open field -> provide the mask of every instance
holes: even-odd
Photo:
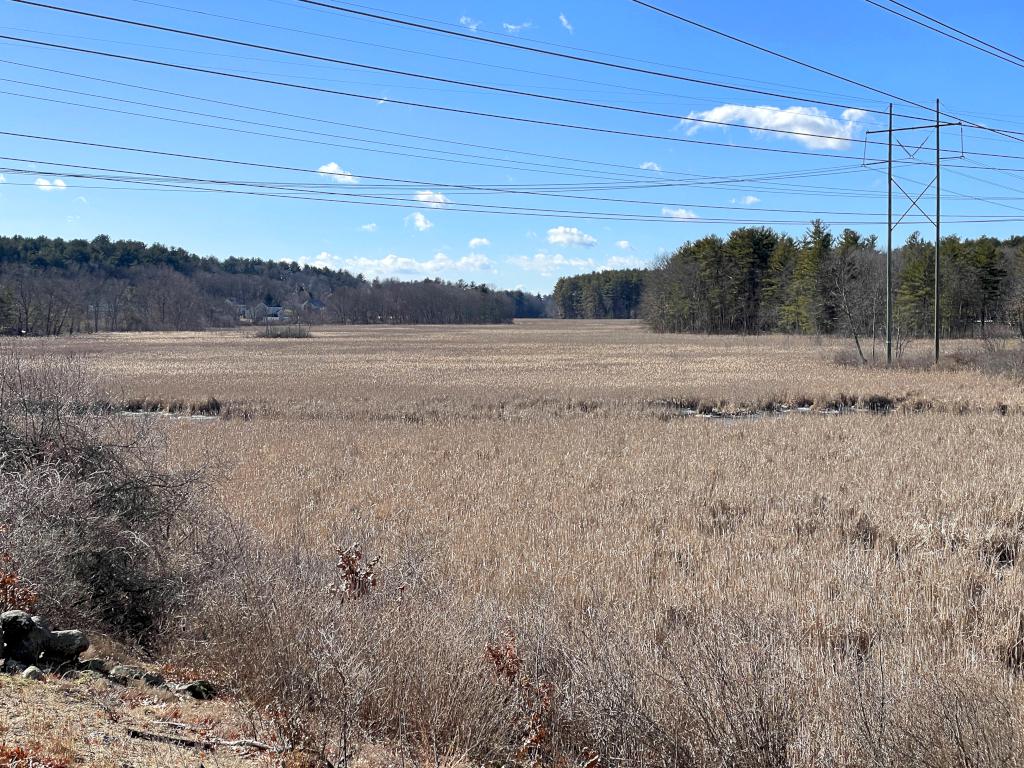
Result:
[[[731,407],[810,401],[827,402],[843,395],[855,398],[876,395],[925,402],[946,409],[990,410],[1001,404],[1024,407],[1024,390],[973,370],[889,370],[833,365],[836,354],[853,350],[850,341],[780,336],[688,336],[651,334],[635,321],[541,321],[519,321],[513,326],[358,326],[317,328],[311,339],[257,339],[250,330],[194,333],[105,334],[39,342],[41,348],[83,355],[93,370],[126,399],[134,397],[197,402],[213,396],[224,402],[242,404],[259,417],[359,419],[409,415],[420,419],[565,410],[578,403],[616,409],[662,399],[699,401]],[[929,342],[921,341],[906,354],[909,361],[927,357]],[[969,342],[948,342],[948,351],[972,346]]]
[[[31,345],[80,354],[116,397],[190,403],[214,397],[231,407],[231,419],[165,419],[171,463],[208,468],[214,500],[252,528],[300,572],[296,613],[316,626],[293,625],[298,664],[346,673],[330,692],[366,738],[397,742],[415,758],[428,754],[539,765],[857,765],[1024,765],[1020,671],[1024,658],[1024,485],[1024,385],[1010,378],[966,369],[873,370],[832,363],[843,342],[766,338],[654,336],[633,323],[540,321],[493,328],[318,328],[311,339],[263,340],[231,332],[97,336]],[[380,558],[380,581],[370,597],[329,611],[320,606],[338,545],[355,541]],[[892,413],[801,414],[747,419],[682,417],[663,401],[713,404],[725,410],[781,404],[867,403],[875,395],[895,402]],[[275,653],[237,661],[241,678]]]

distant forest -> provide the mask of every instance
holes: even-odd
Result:
[[[0,236],[0,332],[51,335],[104,331],[161,330],[193,330],[259,322],[382,323],[506,323],[517,317],[541,317],[547,313],[543,297],[518,291],[496,291],[483,284],[452,283],[429,279],[411,282],[367,280],[344,271],[285,262],[232,258],[221,261],[197,256],[182,249],[131,241],[114,241],[102,235],[90,241]]]
[[[561,279],[553,291],[556,314],[568,318],[643,318],[653,330],[663,332],[848,334],[858,339],[878,336],[884,323],[885,256],[876,241],[847,228],[837,236],[820,222],[813,222],[801,240],[761,227],[736,229],[725,239],[712,235],[685,244],[648,271],[609,271]],[[988,236],[967,241],[951,235],[941,241],[941,324],[945,336],[982,336],[993,323],[1011,327],[1024,336],[1024,236],[1002,241]],[[898,335],[907,338],[931,333],[933,320],[934,245],[915,233],[894,254],[894,323]]]
[[[634,269],[630,270],[609,270],[559,279],[553,291],[552,301],[558,316],[567,319],[599,319],[603,318],[624,319],[638,319],[645,286],[648,276],[648,270]]]

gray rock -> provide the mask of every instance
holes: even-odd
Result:
[[[21,674],[23,678],[35,681],[44,681],[45,677],[41,670],[35,666],[28,666]]]
[[[23,611],[8,611],[0,615],[0,632],[2,632],[4,644],[3,654],[6,658],[25,663],[33,663],[39,660],[43,652],[47,631],[38,625],[29,614]]]
[[[98,658],[94,658],[79,662],[79,670],[84,671],[93,672],[105,676],[109,674],[115,666],[114,663],[108,660]]]
[[[135,680],[141,680],[144,673],[141,669],[128,665],[118,664],[108,671],[109,680],[122,685],[126,685]]]
[[[107,679],[105,675],[91,670],[72,669],[62,673],[62,677],[67,680],[85,682],[93,682]]]
[[[71,630],[54,632],[41,617],[31,615],[22,611],[8,611],[0,615],[0,635],[3,641],[2,653],[5,658],[12,659],[25,664],[35,664],[40,662],[54,666],[76,660],[79,654],[88,649],[89,641],[81,631]]]
[[[213,699],[216,695],[216,687],[208,681],[204,680],[197,680],[189,683],[176,686],[174,690],[178,693],[185,694],[202,701]]]
[[[84,633],[78,630],[63,630],[50,633],[44,655],[51,661],[55,659],[61,662],[74,660],[88,649],[90,644],[88,639]]]
[[[109,679],[116,683],[123,685],[127,685],[134,681],[140,681],[148,685],[155,687],[163,686],[166,681],[164,677],[157,673],[148,672],[138,667],[128,665],[118,664],[111,669],[108,674]]]

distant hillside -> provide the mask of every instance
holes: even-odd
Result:
[[[427,279],[414,282],[366,280],[363,276],[326,268],[256,259],[200,257],[182,249],[131,241],[114,241],[102,234],[91,241],[0,236],[0,332],[42,335],[103,331],[160,330],[191,330],[266,321],[281,322],[299,320],[328,323],[503,323],[518,317],[539,317],[545,315],[545,301],[539,296],[518,291],[495,291],[487,286]]]

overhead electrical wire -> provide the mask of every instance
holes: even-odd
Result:
[[[630,2],[694,27],[813,71],[891,98],[906,105],[913,106],[928,112],[932,112],[932,107],[860,81],[787,55],[699,22],[644,0],[630,0]],[[961,121],[972,127],[1008,136],[1014,140],[1024,142],[1024,138],[1020,138],[1002,130],[970,121],[965,121],[957,115],[943,111],[936,106],[935,113],[951,120]],[[30,0],[14,0],[18,2],[27,2]],[[314,0],[298,0],[302,2],[311,2]]]
[[[123,87],[250,111],[354,129],[456,146],[483,149],[551,160],[556,160],[603,168],[615,168],[629,171],[637,178],[657,177],[664,178],[699,176],[661,168],[657,170],[611,162],[513,149],[469,142],[438,138],[419,134],[376,127],[371,128],[358,124],[270,109],[234,102],[116,80],[92,76],[66,70],[29,64],[8,59],[0,59],[0,63]],[[50,86],[39,86],[61,91],[68,90]],[[536,164],[544,167],[561,167]],[[442,151],[429,149],[432,153]]]
[[[806,225],[807,220],[708,218],[682,218],[669,215],[651,215],[577,211],[511,206],[478,206],[466,208],[466,204],[445,204],[444,209],[453,211],[501,215],[520,215],[553,218],[562,218],[568,215],[583,219],[677,223],[768,225]],[[125,179],[124,183],[150,185],[161,191],[182,191],[231,194],[349,204],[438,211],[437,207],[386,197],[368,200],[351,193],[335,193],[334,197],[316,196],[308,194],[284,194],[288,190],[271,192],[237,189],[198,187],[155,179]],[[849,225],[870,225],[883,223],[881,219],[859,219],[855,220],[831,218],[826,223]],[[1018,221],[1024,219],[1007,217],[962,218],[966,222]],[[5,173],[34,174],[38,171],[14,168],[4,168]],[[67,178],[93,178],[87,174],[64,173]],[[81,185],[77,188],[119,189],[117,187],[101,187]],[[862,215],[852,213],[839,215]],[[99,176],[98,180],[109,180]]]
[[[386,74],[418,79],[476,89],[497,93],[610,111],[675,120],[690,123],[742,128],[769,133],[791,135],[803,138],[834,140],[847,138],[842,136],[744,124],[635,108],[586,100],[551,95],[463,80],[380,66],[245,41],[162,25],[153,24],[111,15],[94,13],[30,0],[13,0],[23,4],[141,28],[279,54]]]
[[[308,139],[233,128],[228,126],[197,122],[104,107],[7,91],[0,90],[0,94],[9,95],[60,104],[81,107],[119,114],[239,133],[311,143]],[[690,175],[683,179],[674,179],[670,176],[657,181],[649,177],[628,183],[620,182],[602,184],[601,188],[614,188],[669,187],[689,185],[696,179],[704,181],[706,177],[697,177]],[[782,179],[794,177],[798,178],[821,175],[833,175],[837,173],[858,172],[864,171],[862,166],[842,166],[837,169],[816,169],[812,171],[769,174],[741,177],[740,180],[749,181]],[[182,111],[192,114],[201,114],[214,119],[258,125],[269,125],[217,115],[183,110],[150,104],[140,103],[145,106],[178,112]],[[423,159],[456,162],[463,162],[477,166],[495,167],[508,169],[508,166],[491,166],[485,163],[452,160],[405,153],[396,153],[392,150],[387,150],[387,154],[395,154]],[[323,144],[327,146],[353,148],[360,151],[381,152],[386,151],[371,148],[355,147],[327,142],[312,141],[312,143]],[[277,129],[332,136],[321,132],[309,131],[305,129],[270,125]],[[79,94],[118,101],[124,100],[93,94],[71,91]],[[596,176],[588,174],[584,178],[608,178],[605,176]],[[900,162],[905,165],[916,164],[910,160]],[[50,88],[54,90],[67,91],[70,89]],[[731,178],[726,181],[736,180],[736,176]],[[566,175],[580,175],[571,173]],[[420,182],[425,184],[434,182]],[[0,81],[6,80],[0,77]]]
[[[400,182],[406,188],[420,189],[425,185],[468,193],[525,195],[632,205],[644,205],[721,210],[800,214],[815,216],[836,216],[871,215],[866,212],[775,208],[763,207],[752,209],[748,206],[710,204],[675,200],[654,200],[611,198],[599,196],[571,194],[561,190],[506,189],[476,185],[461,185],[454,187],[418,180],[385,179],[394,182]],[[205,183],[222,185],[289,188],[293,190],[308,191],[311,185],[303,183],[213,179],[140,172],[123,169],[92,166],[26,158],[2,156],[0,160],[28,163],[40,163],[47,162],[52,166],[110,173],[143,175],[149,177],[159,177],[165,181],[177,181],[191,183]],[[373,195],[336,191],[336,185],[314,185],[327,186],[333,191],[322,193],[335,196],[369,198]],[[38,170],[34,172],[72,176],[62,171],[46,171]],[[381,199],[393,200],[393,197],[381,196]],[[502,207],[489,204],[484,205],[489,208]],[[6,169],[13,173],[22,169]],[[120,180],[112,177],[105,180]]]
[[[818,152],[719,142],[674,136],[670,136],[533,118],[474,110],[389,98],[386,103],[415,107],[450,113],[489,118],[548,127],[555,127],[602,134],[680,143],[792,155],[852,159],[860,159],[855,156],[824,152]],[[244,81],[266,84],[306,91],[372,101],[376,103],[381,101],[380,97],[279,80],[236,74],[212,69],[65,45],[0,34],[0,39],[4,39],[51,48],[199,73],[207,74]],[[832,140],[854,141],[851,139],[839,139],[833,136]]]
[[[51,90],[124,103],[251,125],[301,132],[309,134],[402,148],[433,152],[440,151],[423,148],[417,148],[399,144],[362,139],[306,129],[271,124],[149,103],[35,83],[8,78],[0,78],[0,82],[8,82]],[[236,130],[243,133],[292,140],[299,140],[291,137],[237,129],[122,110],[6,91],[0,91],[2,94],[31,99],[49,101],[84,108],[104,111],[151,119],[163,120],[185,124],[222,130]],[[1008,159],[1017,159],[1024,160],[1024,155],[970,151],[964,151],[962,155]],[[837,141],[843,141],[849,143],[886,145],[882,142],[847,139],[832,138]],[[323,142],[313,142],[344,148],[375,152],[384,151]],[[813,156],[853,158],[853,156],[846,156],[827,153],[808,153]],[[485,159],[508,163],[504,159],[477,155],[468,155],[478,160]],[[745,145],[724,144],[720,146],[748,149],[766,149]],[[582,169],[553,166],[563,171],[578,172]],[[440,158],[425,158],[420,155],[406,155],[422,159],[442,159]],[[923,145],[922,149],[933,149]],[[475,162],[474,165],[487,165]]]
[[[951,25],[947,24],[912,7],[896,0],[888,0],[894,5],[907,11],[940,26],[934,26],[874,0],[865,0],[871,5],[909,21],[969,47],[1018,67],[1024,68],[1024,58],[967,33]]]
[[[856,140],[840,136],[804,132],[773,128],[765,128],[739,123],[709,120],[647,110],[636,109],[613,104],[608,104],[577,99],[571,99],[531,92],[515,88],[509,88],[473,82],[433,76],[420,73],[377,66],[328,57],[319,56],[315,54],[295,51],[226,38],[169,27],[160,26],[138,21],[88,12],[45,3],[37,2],[33,0],[13,0],[18,3],[110,21],[114,21],[139,27],[189,36],[215,42],[231,44],[258,49],[278,54],[282,54],[346,66],[361,68],[386,74],[421,79],[453,85],[486,90],[499,93],[533,98],[579,106],[609,110],[652,117],[665,118],[683,121],[687,120],[698,123],[706,123],[729,127],[737,127],[779,134],[786,134],[805,139],[819,139],[849,142]],[[803,155],[821,158],[830,157],[849,159],[858,159],[854,156],[820,152],[805,152],[797,150],[790,150],[777,148],[704,141],[693,139],[684,139],[680,137],[671,137],[624,131],[613,129],[563,123],[552,121],[545,121],[511,115],[501,115],[430,104],[423,104],[393,99],[389,99],[392,103],[420,108],[433,109],[469,115],[531,123],[547,126],[567,128],[643,138],[676,141],[694,144],[761,151],[769,151],[792,155]],[[101,51],[86,49],[5,35],[0,35],[0,39],[4,39],[16,42],[30,44],[119,59],[184,70],[228,77],[273,85],[293,88],[356,98],[378,100],[379,97],[321,88],[283,81],[270,80],[244,76],[239,74],[183,65],[138,57],[127,56],[106,51]],[[613,203],[620,204],[631,204],[687,206],[697,208],[706,208],[718,210],[748,210],[746,208],[694,203],[662,202],[646,200],[635,200],[566,194],[566,190],[573,191],[566,187],[558,191],[542,191],[535,189],[528,189],[515,190],[503,188],[490,189],[483,187],[466,185],[462,187],[467,193],[472,192],[476,194],[525,194]],[[686,22],[736,41],[778,56],[786,60],[807,67],[857,86],[865,88],[901,101],[915,107],[929,110],[931,109],[912,101],[904,99],[874,87],[829,71],[770,50],[699,23],[677,15],[641,0],[631,0],[635,3],[680,19]],[[68,89],[56,88],[52,86],[41,86],[37,84],[20,81],[12,81],[30,87],[41,87],[49,89],[74,93],[93,98],[105,99],[129,103],[150,108],[166,110],[202,116],[224,121],[244,123],[288,131],[331,136],[335,135],[293,127],[269,124],[212,114],[180,109],[157,104],[152,104],[96,94],[84,93]],[[168,185],[180,191],[215,191],[251,194],[252,190],[243,191],[238,190],[216,189],[183,187],[181,183],[204,183],[222,186],[252,186],[262,188],[266,182],[191,179],[178,177],[169,177],[156,174],[145,174],[152,179],[122,179],[122,183],[158,184],[162,187]],[[458,203],[460,204],[445,205],[445,209],[490,213],[513,212],[523,215],[555,215],[559,216],[570,215],[583,217],[606,218],[608,214],[590,211],[565,211],[542,208],[527,208],[520,206],[499,206],[488,204]],[[383,195],[369,195],[362,193],[332,191],[322,193],[316,197],[296,196],[292,194],[266,193],[266,196],[283,197],[294,199],[311,199],[322,200],[326,198],[344,198],[344,202],[350,202],[358,204],[376,204],[385,205],[381,201],[393,201],[398,203],[398,207],[417,207],[409,201],[399,198],[394,198]],[[68,143],[127,151],[145,152],[153,154],[201,160],[205,162],[224,162],[248,165],[252,164],[215,158],[211,158],[180,153],[172,153],[128,147],[123,147],[73,140],[57,139],[17,133],[0,131],[0,135],[19,136],[27,138],[56,141],[67,141]],[[656,71],[647,71],[599,60],[587,60],[575,56],[542,49],[535,49],[531,46],[523,46],[519,44],[484,39],[474,35],[468,35],[450,30],[431,30],[457,35],[461,37],[504,45],[514,48],[524,49],[546,54],[586,61],[590,63],[612,66],[618,69],[627,69],[633,71],[638,71],[648,74],[669,77],[669,73],[660,73]],[[806,99],[798,96],[787,96],[766,91],[758,91],[730,85],[671,75],[672,79],[677,79],[704,85],[729,88],[785,98],[840,107],[860,109],[868,113],[883,114],[881,111],[849,106]],[[732,220],[722,219],[710,219],[703,217],[699,219],[677,219],[670,216],[647,216],[639,214],[613,214],[617,219],[621,216],[621,220],[680,221],[688,222],[701,221],[707,223],[733,222]],[[760,210],[771,213],[802,213],[810,215],[822,214],[827,215],[841,216],[862,215],[858,212],[819,211],[786,209],[765,208]],[[305,4],[378,18],[379,14],[372,14],[313,0],[298,0]],[[178,121],[162,116],[127,112],[127,114],[144,118],[167,120],[174,122],[183,122],[201,127],[212,128],[223,130],[240,130],[223,126],[195,123],[187,121]],[[383,177],[361,176],[361,178],[385,180],[420,186],[446,186],[437,182],[410,180],[387,179]],[[983,153],[973,152],[968,154],[984,157],[992,157],[1024,160],[1024,156],[994,153]],[[439,154],[462,154],[469,156],[465,153],[454,153],[442,150],[420,147],[410,147],[404,144],[404,148]],[[307,188],[282,187],[280,182],[271,182],[275,189],[279,189],[285,192],[309,192]],[[969,220],[973,221],[1015,221],[1020,220],[1003,217],[983,217]],[[999,134],[1004,132],[989,127],[976,124],[968,124],[968,127],[989,131]],[[314,172],[309,169],[288,169],[283,166],[277,166],[254,164],[258,167],[273,168],[285,170],[300,170],[307,173]],[[68,103],[74,106],[93,109],[106,109],[95,105]],[[383,142],[373,142],[363,139],[348,137],[341,137],[350,140],[365,143],[386,144]],[[488,159],[503,163],[509,163],[514,162],[503,158],[492,158],[476,156],[480,159]],[[258,133],[255,135],[264,135],[272,138],[287,139],[294,139],[294,137]],[[968,195],[958,195],[958,197],[983,202],[988,201]],[[595,162],[586,160],[567,159],[568,162],[574,162],[582,164],[587,164]],[[861,139],[858,143],[884,144],[883,142]],[[421,27],[425,26],[410,22],[398,20],[398,23]],[[411,155],[420,159],[441,160],[446,158],[427,157]],[[679,186],[679,184],[651,184],[650,187],[661,186]],[[12,95],[28,98],[40,98],[24,94],[18,94],[8,93]],[[249,109],[256,109],[242,105],[235,105],[225,102],[226,105]],[[579,172],[583,169],[568,169],[563,166],[560,170],[568,170],[572,172]],[[16,169],[6,169],[13,174],[23,172]],[[283,114],[301,119],[317,119],[315,118],[302,118],[302,116]],[[416,137],[431,141],[442,141],[426,137]],[[355,147],[361,151],[376,151],[361,147]],[[636,170],[628,166],[618,165],[620,167],[634,171]],[[805,223],[803,222],[763,222],[766,223]],[[838,223],[876,223],[874,222],[834,222]],[[745,223],[753,223],[752,220],[735,220]],[[69,165],[57,163],[61,167],[73,167]],[[518,153],[529,155],[540,156],[535,153]],[[604,189],[615,188],[608,185],[603,185]],[[497,167],[508,169],[507,165],[496,166]],[[187,94],[175,94],[187,98]],[[66,174],[70,179],[74,174]],[[92,178],[86,174],[82,178]],[[1012,136],[1006,138],[1019,140]],[[1002,169],[991,168],[991,170],[1006,170]],[[128,83],[126,87],[135,87]],[[266,112],[273,112],[270,110],[259,110]],[[540,164],[526,163],[530,165],[542,165]],[[108,179],[101,179],[97,176],[97,180],[110,180]],[[162,179],[159,183],[153,179]],[[374,198],[368,203],[367,198]],[[218,101],[216,100],[203,99],[207,101]],[[640,188],[638,187],[621,187],[625,188]],[[960,221],[954,215],[954,220]],[[389,21],[396,21],[392,19],[385,19]],[[248,133],[248,131],[239,131],[243,133]],[[434,208],[434,206],[425,206],[429,208]],[[151,3],[156,6],[160,3]],[[107,111],[120,111],[108,109]],[[603,164],[615,166],[615,164]],[[84,165],[79,168],[86,168]],[[1011,208],[1013,206],[1003,206]],[[809,175],[814,172],[808,172]],[[623,176],[626,174],[617,174]]]
[[[6,131],[0,131],[1,136],[100,149],[142,154],[177,159],[184,159],[240,167],[318,175],[322,175],[321,171],[302,167],[246,161],[187,153],[74,139]],[[390,177],[361,176],[366,179],[413,184],[419,187],[433,187],[451,190],[481,186],[479,185],[457,185],[421,179],[397,179]]]
[[[429,26],[310,0],[298,1],[339,11],[386,20],[395,23],[409,25],[480,42],[490,43],[516,49],[642,74],[702,85],[826,106],[845,109],[855,109],[868,113],[887,116],[889,112],[855,105],[819,100],[801,96],[745,87],[739,85],[683,76],[656,70],[628,66],[593,58],[581,57],[541,48],[487,38]],[[388,68],[377,67],[328,57],[210,35],[103,14],[99,14],[33,0],[11,0],[20,4],[155,30],[184,35],[210,41],[230,43],[267,51],[333,63],[388,72]],[[430,76],[391,70],[392,74],[434,79]],[[459,83],[471,87],[480,87],[479,84]],[[457,82],[440,78],[441,82]],[[914,116],[901,115],[910,118]]]

